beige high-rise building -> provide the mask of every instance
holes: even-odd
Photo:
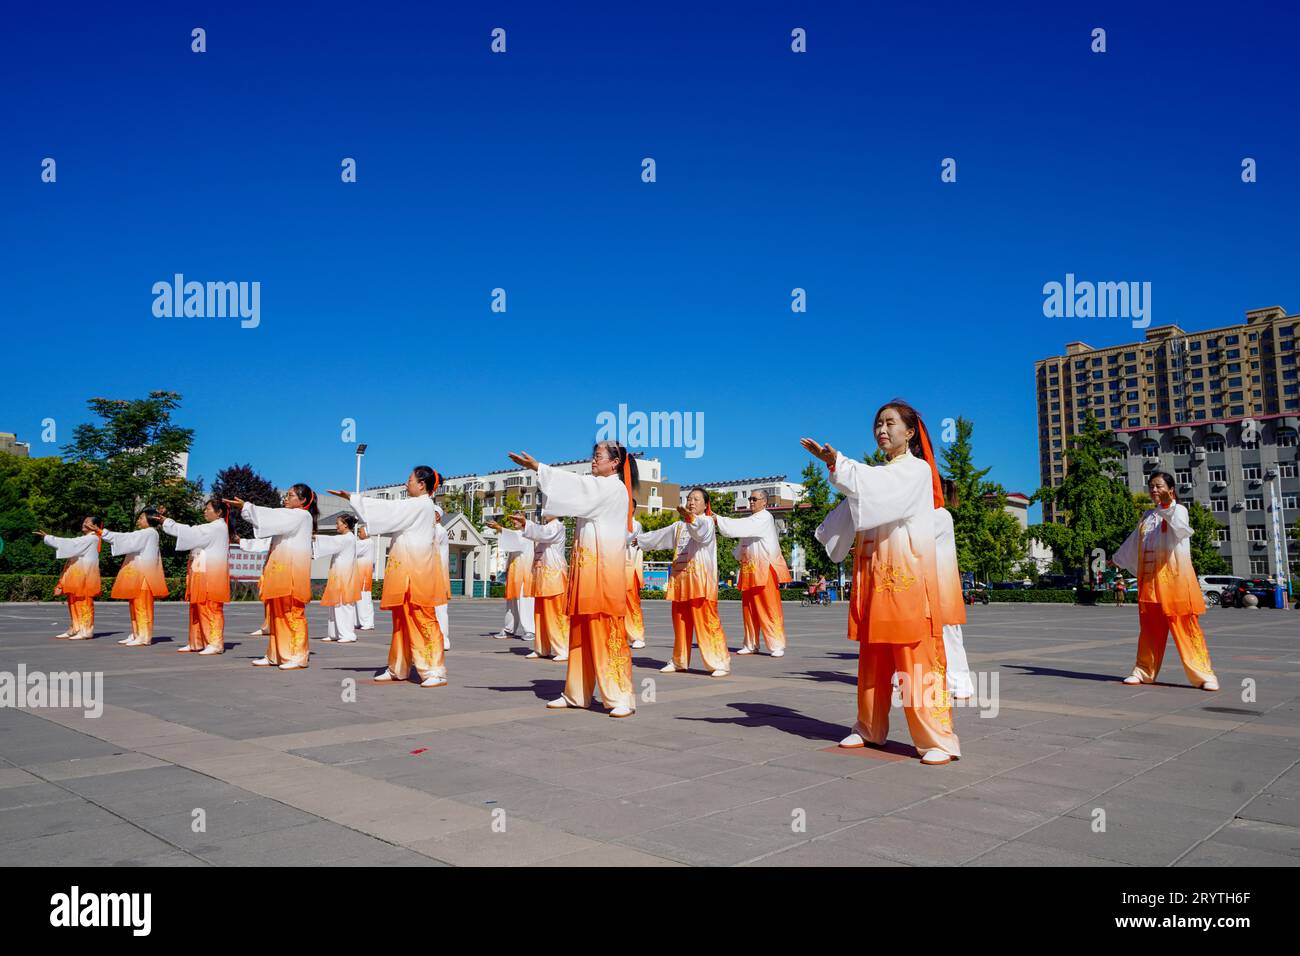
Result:
[[[1145,477],[1156,468],[1174,474],[1181,499],[1198,501],[1214,512],[1221,526],[1219,546],[1238,574],[1277,574],[1281,570],[1272,549],[1271,513],[1276,495],[1279,524],[1287,528],[1294,522],[1297,500],[1297,449],[1300,445],[1300,349],[1300,318],[1279,306],[1248,311],[1242,324],[1189,333],[1173,324],[1147,329],[1145,341],[1096,349],[1080,341],[1067,344],[1065,353],[1035,362],[1041,484],[1058,486],[1065,476],[1067,438],[1080,431],[1090,411],[1103,427],[1114,432],[1130,487],[1134,492],[1145,490]],[[1045,503],[1044,520],[1061,520]]]

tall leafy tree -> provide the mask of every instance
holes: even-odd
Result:
[[[1051,503],[1066,519],[1064,523],[1041,523],[1030,528],[1031,535],[1051,547],[1065,569],[1077,569],[1088,576],[1092,550],[1100,547],[1109,557],[1135,527],[1140,514],[1124,478],[1122,458],[1114,446],[1114,433],[1101,427],[1093,415],[1089,414],[1081,431],[1069,438],[1065,454],[1067,465],[1065,477],[1059,487],[1044,486],[1035,493],[1034,500]]]
[[[216,472],[211,491],[212,497],[232,499],[237,498],[260,506],[277,507],[281,505],[281,496],[273,484],[247,464],[233,464]],[[253,537],[252,524],[237,514],[231,514],[229,523],[233,531],[241,538]]]
[[[1221,527],[1211,511],[1198,502],[1192,501],[1187,504],[1189,521],[1194,532],[1190,541],[1191,555],[1195,571],[1198,575],[1213,574],[1226,574],[1231,572],[1231,564],[1219,554],[1216,542],[1216,533]]]
[[[804,550],[807,573],[811,576],[820,574],[835,575],[838,568],[829,558],[820,542],[815,539],[814,532],[834,506],[843,496],[836,492],[832,501],[832,487],[816,463],[810,462],[802,470],[803,496],[792,510],[789,522],[790,536]]]

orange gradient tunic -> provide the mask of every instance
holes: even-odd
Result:
[[[606,709],[620,706],[635,709],[630,653],[623,621],[628,611],[627,546],[629,494],[620,477],[580,475],[539,464],[538,484],[546,499],[547,511],[558,516],[575,518],[575,534],[571,557],[565,610],[570,620],[570,645],[564,699],[573,707],[587,707],[597,684]]]
[[[705,664],[711,671],[730,671],[730,656],[717,608],[718,588],[716,529],[710,515],[700,515],[687,520],[678,521],[658,530],[641,533],[635,537],[639,548],[648,551],[672,548],[674,553],[665,595],[672,604],[674,635],[673,665],[679,669],[688,669],[693,638],[698,644]]]
[[[1191,558],[1190,540],[1194,532],[1186,508],[1175,501],[1169,508],[1156,508],[1146,511],[1138,525],[1113,556],[1114,564],[1136,574],[1138,581],[1139,621],[1140,627],[1138,656],[1133,673],[1144,683],[1153,682],[1159,672],[1168,639],[1171,633],[1189,680],[1195,687],[1216,680],[1205,639],[1197,618],[1207,609]]]
[[[914,743],[921,754],[935,748],[955,757],[961,755],[953,726],[942,631],[943,621],[936,562],[933,475],[930,464],[906,451],[884,465],[870,466],[839,455],[830,474],[833,485],[847,496],[815,531],[832,561],[842,561],[852,547],[855,553],[848,636],[859,643],[858,717],[853,729],[871,744],[883,744],[887,736],[894,677],[898,676],[905,714]]]
[[[449,601],[449,584],[435,540],[436,507],[432,499],[427,494],[398,500],[389,500],[353,495],[350,504],[365,523],[370,535],[393,535],[386,562],[380,608],[392,611],[393,631],[387,670],[398,680],[406,680],[413,667],[423,680],[447,677],[442,635],[435,608]]]
[[[356,557],[356,546],[359,542],[353,532],[342,534],[317,536],[313,540],[313,552],[315,556],[330,556],[330,562],[326,585],[320,601],[322,606],[331,607],[356,603],[360,598],[362,587],[362,576]]]
[[[163,521],[163,531],[176,537],[175,550],[190,552],[185,597],[189,605],[188,645],[191,651],[201,651],[209,647],[224,650],[224,604],[230,600],[230,587],[228,563],[229,547],[229,529],[226,521],[219,518],[203,525],[191,526],[180,524],[169,518]]]
[[[566,656],[568,652],[569,634],[569,621],[565,610],[568,581],[568,568],[564,553],[566,535],[564,523],[557,519],[541,523],[528,521],[521,534],[533,543],[534,555],[530,576],[534,602],[536,653],[540,656]]]

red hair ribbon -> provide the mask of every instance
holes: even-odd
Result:
[[[623,451],[625,456],[622,469],[623,473],[623,482],[627,490],[628,496],[627,529],[629,533],[633,531],[633,518],[635,507],[635,500],[633,496],[631,478],[630,454],[625,448]]]
[[[939,508],[944,507],[945,501],[942,489],[942,482],[926,427],[918,414],[918,430],[924,457],[931,470],[934,507]]]
[[[440,473],[433,469],[434,484],[430,494],[436,493],[437,489],[440,487],[442,479]]]

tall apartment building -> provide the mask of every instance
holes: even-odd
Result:
[[[1237,574],[1277,574],[1271,535],[1271,486],[1279,496],[1279,523],[1294,524],[1300,482],[1297,478],[1297,433],[1300,429],[1299,317],[1275,307],[1248,311],[1243,324],[1190,333],[1172,325],[1147,329],[1145,341],[1097,349],[1079,341],[1067,344],[1065,353],[1035,362],[1041,482],[1059,486],[1064,476],[1066,439],[1081,430],[1089,411],[1118,437],[1117,448],[1125,455],[1130,488],[1143,491],[1147,474],[1157,469],[1176,475],[1181,497],[1199,501],[1214,512],[1223,526],[1219,546]],[[1043,520],[1063,520],[1045,504]]]

